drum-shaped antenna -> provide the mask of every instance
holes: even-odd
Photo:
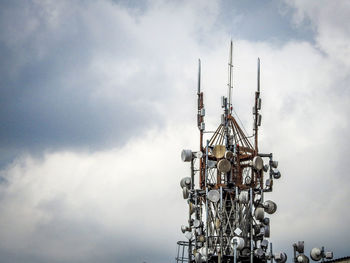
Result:
[[[231,245],[232,247],[236,246],[237,250],[239,250],[243,249],[243,248],[245,244],[244,239],[240,237],[236,236],[231,240]]]
[[[333,252],[325,252],[325,258],[328,259],[332,259],[333,257]]]
[[[182,161],[186,162],[190,162],[192,159],[192,151],[190,150],[184,149],[183,151],[182,149],[181,156]]]
[[[297,262],[302,263],[309,263],[309,258],[303,254],[301,254],[297,256]]]
[[[279,170],[277,169],[273,169],[273,176],[275,179],[279,179],[281,176],[281,174]]]
[[[297,243],[293,244],[293,246],[297,252],[302,253],[304,253],[304,241],[298,241]]]
[[[253,159],[253,160],[252,164],[255,169],[259,171],[264,168],[263,159],[259,156],[255,156]]]
[[[187,187],[190,187],[191,183],[191,178],[189,177],[185,177],[181,179],[180,184],[181,188],[185,187],[189,188]]]
[[[264,202],[265,213],[266,211],[268,214],[272,214],[276,212],[277,208],[277,207],[276,203],[272,202],[274,201],[268,200]]]
[[[278,161],[271,161],[271,164],[272,168],[277,168],[278,166]]]
[[[190,214],[192,215],[195,211],[196,210],[196,206],[192,203],[190,201],[189,206]]]
[[[213,150],[213,154],[216,158],[220,159],[218,158],[223,158],[225,154],[226,150],[226,147],[223,145],[216,145]]]
[[[217,165],[217,167],[219,171],[219,172],[224,173],[226,173],[230,171],[231,170],[231,166],[230,162],[226,159],[223,159],[219,161]]]
[[[224,157],[225,155],[225,158],[229,160],[233,160],[234,156],[234,153],[231,151],[226,151]]]
[[[310,253],[310,255],[311,259],[315,261],[319,261],[322,257],[321,249],[319,248],[313,248]]]
[[[259,207],[255,209],[254,215],[257,220],[263,220],[264,218],[264,208],[260,207]]]
[[[269,238],[270,236],[270,226],[269,225],[265,225],[264,228],[264,237]]]
[[[186,187],[181,188],[183,189],[183,198],[186,199],[189,197],[189,191],[187,187]]]
[[[215,203],[219,201],[220,199],[220,195],[219,191],[215,190],[211,190],[208,192],[208,196],[207,196],[210,201]]]

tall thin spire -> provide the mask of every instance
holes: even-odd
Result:
[[[201,90],[200,92],[201,82],[201,61],[202,60],[198,59],[198,94],[200,94]]]
[[[231,114],[232,110],[232,100],[233,78],[233,74],[232,70],[233,66],[232,62],[233,44],[231,39],[230,46],[230,51],[228,67],[229,65],[229,73],[228,90],[228,113]]]

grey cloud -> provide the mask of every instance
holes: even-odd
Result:
[[[221,1],[222,9],[220,19],[233,39],[245,39],[251,41],[269,41],[280,46],[292,40],[305,40],[313,42],[313,35],[312,28],[307,26],[300,27],[296,27],[289,21],[293,15],[293,9],[288,5],[280,1],[272,0],[268,1],[243,1],[239,2],[225,1]]]
[[[128,61],[141,43],[134,44],[121,25],[115,24],[112,29],[108,23],[108,18],[99,25],[110,27],[111,32],[101,28],[102,33],[95,33],[84,16],[98,16],[91,19],[98,19],[100,15],[82,11],[74,11],[63,14],[68,5],[58,12],[53,23],[51,15],[44,15],[46,6],[29,2],[19,7],[12,3],[2,9],[2,16],[9,19],[2,21],[0,29],[2,37],[1,41],[1,102],[0,117],[2,125],[0,136],[1,147],[7,151],[15,149],[24,150],[73,147],[96,148],[120,144],[132,136],[140,133],[151,126],[161,124],[161,118],[152,104],[152,96],[163,96],[153,79],[162,79],[162,72],[151,74],[147,72],[147,61],[140,61],[142,68],[136,70],[126,83],[105,83],[103,77],[92,71],[91,64],[99,55],[112,57],[115,61],[125,64],[127,72]],[[96,91],[102,90],[107,87],[112,90],[112,96],[106,97],[95,95]],[[34,20],[32,28],[25,25]],[[109,33],[115,35],[110,43]],[[116,72],[116,78],[124,72]],[[138,101],[136,106],[131,103]],[[141,88],[145,92],[139,92]],[[76,8],[73,3],[72,9]],[[167,94],[167,90],[162,91]]]

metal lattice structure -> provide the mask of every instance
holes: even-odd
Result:
[[[189,211],[188,224],[180,227],[188,241],[178,241],[178,254],[175,262],[266,262],[274,259],[278,262],[286,262],[286,253],[272,254],[272,245],[267,239],[270,235],[270,219],[265,215],[275,213],[277,207],[275,203],[264,199],[265,193],[273,191],[273,180],[279,178],[280,174],[277,168],[278,163],[274,161],[272,153],[259,153],[258,148],[258,129],[261,124],[261,116],[259,112],[261,108],[260,89],[260,62],[258,58],[258,67],[257,88],[253,110],[254,122],[253,133],[254,142],[247,136],[233,115],[232,95],[233,69],[232,60],[232,43],[231,41],[229,61],[229,72],[228,97],[222,97],[222,105],[223,113],[221,117],[221,122],[216,130],[210,133],[205,130],[204,118],[205,114],[203,99],[203,92],[201,92],[201,65],[199,59],[198,88],[198,114],[197,123],[200,133],[200,144],[199,151],[183,150],[182,160],[191,164],[191,176],[183,178],[180,183],[183,191],[183,196],[188,202]],[[210,136],[204,143],[204,136]]]

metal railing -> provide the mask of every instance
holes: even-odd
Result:
[[[188,263],[189,261],[188,254],[189,242],[185,241],[178,241],[177,244],[177,255],[175,259],[176,261],[176,263]]]

